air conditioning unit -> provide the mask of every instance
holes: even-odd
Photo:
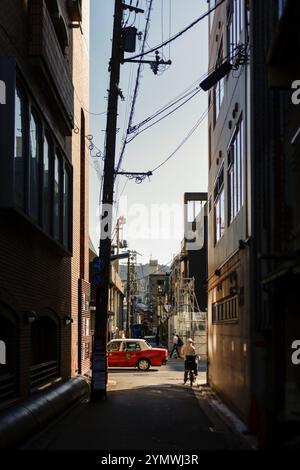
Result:
[[[67,0],[67,7],[69,15],[70,18],[72,22],[81,22],[82,20],[82,1],[80,0]]]

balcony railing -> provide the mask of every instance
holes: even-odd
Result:
[[[58,362],[56,361],[51,361],[35,365],[30,368],[30,385],[31,391],[52,382],[55,379],[59,377]]]

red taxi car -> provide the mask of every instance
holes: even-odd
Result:
[[[168,356],[168,351],[163,348],[156,348],[151,346],[146,340],[140,339],[118,339],[108,342],[108,367],[137,367],[139,370],[146,371],[152,366],[161,366],[167,362]]]

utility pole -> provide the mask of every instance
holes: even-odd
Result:
[[[102,208],[100,249],[100,284],[97,289],[94,344],[93,346],[92,367],[91,401],[96,401],[100,399],[106,398],[107,376],[107,326],[108,314],[107,316],[109,289],[111,244],[112,222],[112,214],[115,168],[115,156],[117,125],[118,99],[120,92],[119,88],[120,74],[120,67],[122,56],[121,41],[123,10],[123,0],[115,0],[114,24],[113,31],[112,56],[110,64],[110,72],[111,70],[108,106],[106,136],[106,147],[104,171],[104,178]]]
[[[130,265],[131,257],[130,255],[128,259],[127,272],[127,281],[126,300],[127,305],[126,316],[126,337],[129,338],[130,336],[130,322],[131,302],[131,272]]]
[[[91,402],[106,398],[107,376],[107,351],[108,305],[110,274],[112,223],[114,184],[115,176],[115,158],[118,108],[118,97],[124,98],[119,87],[120,77],[120,64],[126,62],[130,62],[130,60],[124,60],[124,52],[134,52],[136,47],[135,42],[132,38],[129,27],[122,29],[123,10],[128,10],[137,13],[145,13],[142,9],[123,3],[123,0],[115,0],[114,23],[113,30],[112,53],[110,64],[110,85],[108,101],[107,123],[106,130],[106,142],[101,220],[101,233],[99,260],[99,283],[97,289],[94,342],[93,346],[92,365]],[[155,73],[161,62],[157,54],[157,58],[153,65]]]

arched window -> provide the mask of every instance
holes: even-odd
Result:
[[[17,352],[17,331],[13,316],[11,319],[11,312],[4,312],[4,308],[0,305],[0,403],[15,397],[17,389],[16,382]]]
[[[59,377],[59,369],[58,365],[59,351],[58,347],[59,343],[59,336],[58,325],[51,317],[43,316],[36,320],[32,325],[31,339],[32,351],[32,365],[30,371],[30,383],[31,389],[35,389],[41,386],[51,382],[56,378]]]

